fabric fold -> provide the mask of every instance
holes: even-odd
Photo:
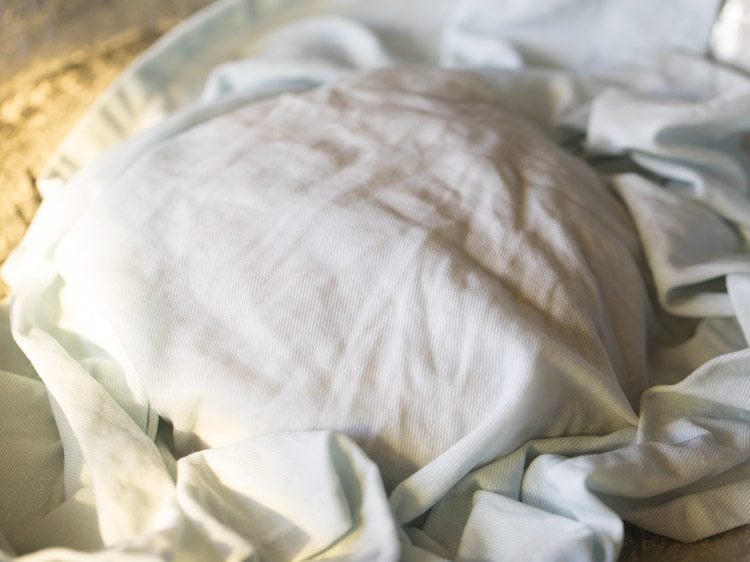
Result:
[[[223,0],[176,29],[125,74],[63,145],[50,168],[51,189],[26,239],[2,271],[14,291],[9,329],[0,324],[0,451],[0,524],[0,552],[24,560],[340,560],[616,559],[623,541],[623,520],[677,540],[692,541],[750,523],[748,357],[750,270],[746,137],[750,78],[702,58],[715,2],[605,2],[594,5],[561,0],[544,7],[511,1],[503,11],[487,2],[314,2]],[[668,31],[644,40],[637,24],[645,22]]]

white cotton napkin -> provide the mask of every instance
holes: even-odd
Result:
[[[622,544],[623,520],[679,540],[694,540],[750,522],[747,378],[748,238],[746,135],[750,110],[748,77],[702,58],[716,2],[554,2],[536,5],[471,2],[315,2],[224,0],[178,28],[128,71],[62,146],[49,175],[73,180],[50,191],[28,236],[3,271],[16,293],[0,332],[0,452],[0,552],[33,560],[273,559],[428,560],[523,557],[615,560]],[[75,173],[107,148],[154,123],[159,125]],[[463,73],[409,67],[369,71],[402,64],[463,68]],[[662,32],[640,35],[643,22]]]

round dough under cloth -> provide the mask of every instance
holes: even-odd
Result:
[[[391,69],[372,72],[301,94],[287,94],[243,107],[191,129],[153,150],[107,189],[65,241],[59,257],[64,277],[90,294],[114,325],[155,409],[174,424],[177,454],[271,432],[328,428],[350,435],[377,463],[389,489],[461,441],[490,431],[498,435],[496,455],[504,453],[535,437],[608,433],[635,423],[634,407],[646,383],[645,351],[649,304],[640,264],[639,243],[625,209],[589,166],[568,154],[523,119],[504,110],[489,86],[470,73],[420,69]]]

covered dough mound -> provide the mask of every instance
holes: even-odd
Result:
[[[464,439],[495,431],[501,442],[486,460],[534,437],[605,434],[637,423],[634,408],[645,385],[645,350],[649,303],[639,264],[638,243],[626,211],[591,169],[568,154],[519,117],[508,113],[478,78],[463,72],[390,68],[299,95],[285,95],[242,108],[201,125],[160,146],[105,191],[59,248],[58,259],[66,281],[91,295],[117,331],[154,408],[174,425],[177,454],[271,432],[328,428],[348,434],[378,463],[388,490]]]

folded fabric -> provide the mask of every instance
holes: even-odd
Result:
[[[645,351],[650,306],[638,264],[638,243],[625,210],[590,170],[492,102],[481,82],[468,74],[401,70],[380,72],[303,95],[282,97],[231,112],[166,142],[135,165],[90,208],[58,248],[57,261],[65,282],[88,294],[111,322],[140,376],[150,405],[174,425],[177,455],[272,432],[329,428],[351,435],[379,465],[388,490],[462,441],[494,439],[479,459],[463,461],[470,467],[516,448],[530,438],[584,433],[605,434],[636,422],[632,409],[646,385]]]
[[[72,179],[62,188],[51,182],[37,220],[3,272],[16,296],[0,322],[0,554],[31,560],[273,560],[616,559],[622,540],[622,519],[679,540],[694,540],[750,522],[749,353],[750,262],[744,130],[750,104],[750,79],[702,59],[713,1],[689,11],[681,0],[662,4],[557,2],[533,8],[512,2],[504,12],[484,2],[399,3],[322,2],[318,5],[230,0],[216,4],[163,41],[116,85],[61,149],[49,175]],[[649,8],[655,24],[679,12],[685,19],[634,51],[632,30]],[[612,17],[626,23],[622,35],[580,32]],[[106,147],[156,121],[160,124],[78,171]],[[207,78],[201,101],[170,118],[163,115],[197,99]],[[568,27],[549,26],[550,14],[565,15]]]

